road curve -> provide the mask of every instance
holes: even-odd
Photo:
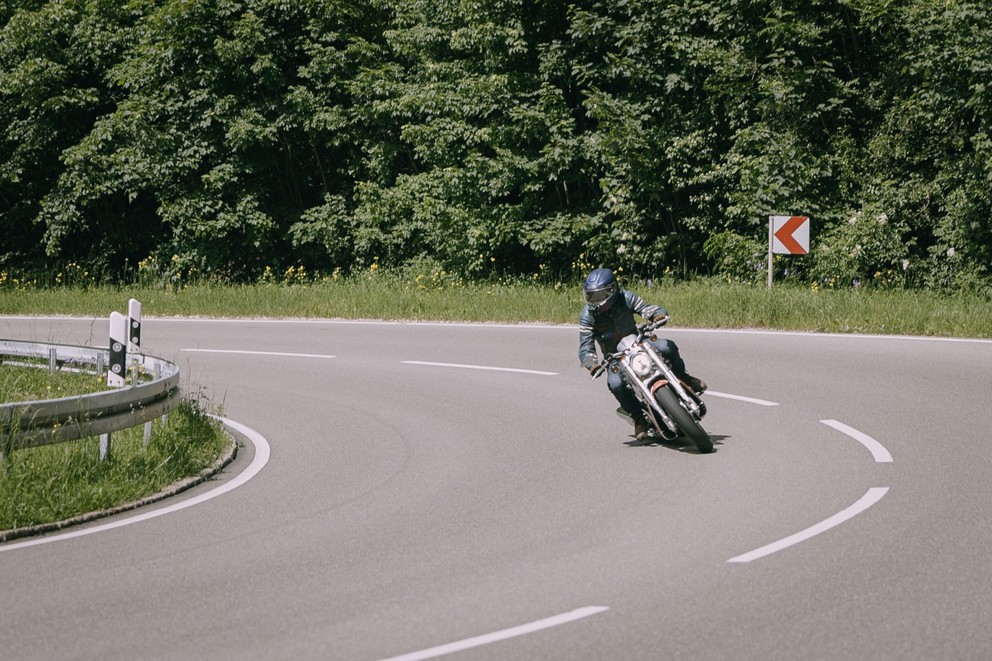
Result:
[[[692,371],[711,384],[706,424],[718,451],[704,456],[687,447],[634,442],[603,382],[591,382],[576,363],[576,328],[320,321],[144,319],[143,350],[180,364],[188,387],[203,387],[225,416],[260,434],[271,452],[263,469],[216,498],[202,497],[248,471],[256,456],[250,441],[224,476],[180,496],[197,504],[90,534],[0,552],[0,602],[4,616],[0,647],[6,659],[34,659],[455,659],[769,659],[979,659],[992,657],[992,564],[987,560],[992,492],[988,487],[992,342],[668,329]],[[0,317],[0,338],[104,345],[106,321]]]

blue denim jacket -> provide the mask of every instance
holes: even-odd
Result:
[[[626,290],[621,290],[622,297],[605,313],[593,313],[588,305],[584,306],[579,315],[579,342],[578,357],[583,366],[588,367],[591,361],[597,361],[596,346],[597,342],[603,355],[615,352],[619,341],[627,335],[636,332],[635,312],[647,320],[659,314],[668,314],[664,308],[645,303],[641,297],[634,293]]]

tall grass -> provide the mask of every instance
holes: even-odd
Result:
[[[429,278],[389,273],[368,273],[346,278],[330,278],[308,283],[264,283],[245,285],[188,284],[179,289],[155,287],[107,287],[0,290],[0,314],[105,316],[113,309],[122,309],[130,296],[142,301],[145,316],[265,317],[426,320],[441,321],[575,323],[581,303],[579,282],[547,283],[525,280],[506,282],[471,283],[436,274]],[[673,315],[674,325],[686,327],[757,328],[809,331],[980,337],[992,337],[992,300],[976,295],[944,295],[927,291],[866,289],[817,291],[804,287],[778,283],[771,291],[763,286],[733,285],[714,280],[699,280],[691,282],[627,283],[646,300],[665,306]]]
[[[943,336],[989,338],[992,334],[992,301],[973,295],[946,296],[926,291],[861,289],[813,291],[807,288],[780,286],[774,288],[695,283],[661,288],[657,299],[674,313],[682,325],[719,328],[756,328],[824,332]]]
[[[228,442],[218,425],[194,400],[186,399],[168,417],[167,423],[156,421],[150,444],[145,448],[141,426],[113,434],[113,458],[103,461],[98,460],[98,440],[94,438],[16,451],[9,454],[0,466],[0,531],[63,520],[78,515],[117,506],[146,497],[183,478],[195,475],[212,464],[223,451]]]

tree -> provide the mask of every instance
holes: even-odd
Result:
[[[862,202],[904,229],[908,250],[906,268],[913,279],[931,286],[950,290],[990,286],[992,255],[992,144],[989,138],[992,127],[992,71],[988,64],[988,53],[992,51],[992,10],[980,2],[933,3],[917,0],[902,3],[871,26],[877,30],[885,29],[889,35],[884,54],[885,69],[870,90],[882,108],[882,119],[864,150]]]
[[[577,137],[573,82],[569,68],[564,4],[559,1],[502,0],[485,3],[417,1],[394,3],[394,28],[385,34],[393,55],[390,65],[363,72],[357,83],[365,93],[360,100],[388,136],[371,155],[368,180],[358,182],[355,245],[358,254],[396,265],[419,255],[429,255],[463,273],[481,274],[493,266],[513,272],[533,270],[546,261],[560,264],[581,245],[590,207],[596,196],[595,180],[588,171],[583,142]]]
[[[268,265],[290,260],[290,228],[326,196],[351,191],[350,173],[356,142],[348,132],[346,81],[367,54],[362,36],[352,48],[352,35],[376,30],[366,26],[369,3],[286,2],[282,0],[165,0],[145,5],[146,12],[135,26],[135,43],[126,56],[108,72],[108,81],[123,97],[113,111],[100,117],[89,134],[64,154],[65,169],[42,209],[50,251],[65,250],[75,239],[107,231],[157,237],[155,248],[160,260],[181,272],[196,271],[222,279],[252,277]],[[107,251],[113,257],[140,259],[140,254],[120,249]]]
[[[128,48],[134,14],[118,2],[65,0],[58,2],[6,2],[0,16],[0,136],[0,216],[4,234],[0,262],[23,268],[39,267],[45,260],[44,226],[37,221],[44,199],[51,194],[62,168],[62,155],[87,135],[98,117],[112,108],[117,98],[105,83],[104,76]],[[89,246],[100,242],[98,235],[76,246],[66,257],[85,259],[94,255]]]

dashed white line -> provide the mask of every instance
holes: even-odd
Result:
[[[442,367],[507,372],[520,373],[547,376],[554,376],[558,374],[557,372],[552,372],[512,368],[448,363],[420,361],[401,361],[402,364]]]
[[[800,532],[747,553],[731,558],[726,562],[733,563],[746,563],[769,555],[809,539],[838,525],[850,519],[869,508],[880,500],[888,491],[888,487],[876,487],[868,490],[864,496],[851,506],[823,521]]]
[[[822,423],[835,429],[847,435],[856,440],[869,450],[877,463],[891,463],[893,460],[891,455],[886,448],[873,438],[862,432],[836,420],[821,420]]]
[[[609,607],[597,606],[589,606],[526,624],[499,631],[470,638],[382,660],[383,661],[419,661],[433,658],[535,632],[564,624],[606,611]]]
[[[705,393],[708,396],[736,400],[768,407],[777,406],[780,404],[779,403],[761,399],[742,396],[719,392],[711,390],[706,390]]]
[[[333,355],[297,353],[239,350],[215,349],[186,348],[180,348],[181,352],[217,353],[224,354],[232,354],[255,355],[289,357],[312,358],[330,359],[337,357]]]

